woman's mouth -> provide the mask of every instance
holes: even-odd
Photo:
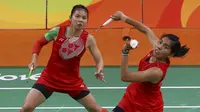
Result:
[[[153,50],[156,52],[154,53],[159,53],[158,49]]]
[[[77,24],[78,27],[82,27],[82,24]]]

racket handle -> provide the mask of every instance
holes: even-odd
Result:
[[[30,68],[28,76],[28,79],[30,79],[30,77],[33,71],[33,64]]]
[[[110,23],[110,21],[111,23],[113,19],[111,18],[107,20],[102,26],[104,26]]]
[[[29,70],[28,78],[29,80],[32,73],[32,70]]]

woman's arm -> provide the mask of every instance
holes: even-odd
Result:
[[[125,82],[149,82],[156,83],[160,81],[162,79],[163,73],[161,69],[157,67],[153,67],[146,70],[142,71],[129,72],[128,69],[128,55],[130,50],[132,50],[132,48],[131,48],[129,43],[126,43],[123,49],[122,50],[121,70],[121,80]]]
[[[104,70],[104,65],[102,56],[99,49],[98,48],[96,44],[96,42],[95,38],[91,35],[89,35],[87,39],[87,46],[89,49],[94,59],[96,64],[97,72],[95,72],[95,74],[96,78],[105,82],[106,82],[104,79],[103,68]]]
[[[41,37],[37,40],[35,42],[33,46],[32,55],[32,59],[30,64],[29,65],[29,69],[35,69],[36,66],[37,58],[43,46],[44,46],[50,42],[56,39],[59,29],[57,26],[56,28],[54,28],[49,31],[43,36]]]
[[[117,21],[117,20],[121,20],[130,25],[134,27],[138,30],[143,33],[148,37],[149,41],[150,42],[153,47],[155,43],[159,40],[158,38],[151,29],[142,23],[136,20],[133,20],[135,19],[129,17],[125,15],[121,12],[119,11],[118,11],[110,18],[112,18]]]
[[[95,61],[96,65],[97,71],[102,71],[104,66],[103,59],[101,54],[96,44],[96,42],[95,38],[91,35],[89,35],[88,38],[88,47]]]
[[[150,68],[146,70],[142,71],[129,72],[128,69],[128,56],[122,56],[121,67],[121,80],[125,82],[149,82],[156,83],[160,81],[162,79],[163,73],[161,69],[156,67]]]

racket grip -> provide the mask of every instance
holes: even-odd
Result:
[[[28,77],[29,80],[32,73],[32,70],[29,70]]]
[[[111,23],[113,19],[111,18],[107,20],[102,26],[104,26],[110,23],[110,21]]]

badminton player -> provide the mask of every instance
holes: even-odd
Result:
[[[166,34],[158,38],[151,29],[140,22],[128,17],[118,10],[116,13],[112,15],[112,19],[116,21],[120,20],[130,25],[131,25],[141,32],[145,34],[149,40],[150,44],[152,45],[152,49],[151,51],[147,53],[147,55],[142,58],[139,63],[138,71],[128,71],[128,56],[131,49],[132,49],[128,43],[126,43],[126,44],[122,50],[121,65],[121,80],[125,82],[131,82],[129,86],[127,88],[125,93],[123,97],[116,107],[113,110],[113,112],[163,112],[164,103],[163,102],[162,94],[160,90],[163,81],[166,75],[167,70],[170,64],[170,58],[175,57],[183,57],[189,50],[186,45],[182,46],[179,40],[179,39],[180,38],[173,34]],[[134,53],[133,55],[132,59],[133,57],[134,59]]]
[[[90,92],[87,87],[84,83],[82,78],[81,78],[79,69],[80,65],[80,61],[87,48],[88,48],[92,55],[96,63],[97,73],[96,71],[95,75],[98,80],[106,81],[104,79],[103,70],[104,66],[102,57],[100,52],[96,44],[95,38],[82,28],[87,24],[88,16],[88,10],[85,6],[81,5],[75,5],[71,12],[70,21],[68,25],[54,28],[48,32],[35,43],[33,49],[33,53],[32,60],[29,66],[29,68],[33,67],[35,70],[37,58],[39,54],[42,47],[52,41],[53,43],[52,53],[49,60],[47,65],[42,72],[40,77],[33,86],[26,98],[20,112],[34,112],[35,108],[41,104],[52,95],[53,92],[58,92],[66,94],[70,96],[75,100],[81,104],[90,112],[107,112],[107,110],[101,107],[96,103],[95,99]]]

